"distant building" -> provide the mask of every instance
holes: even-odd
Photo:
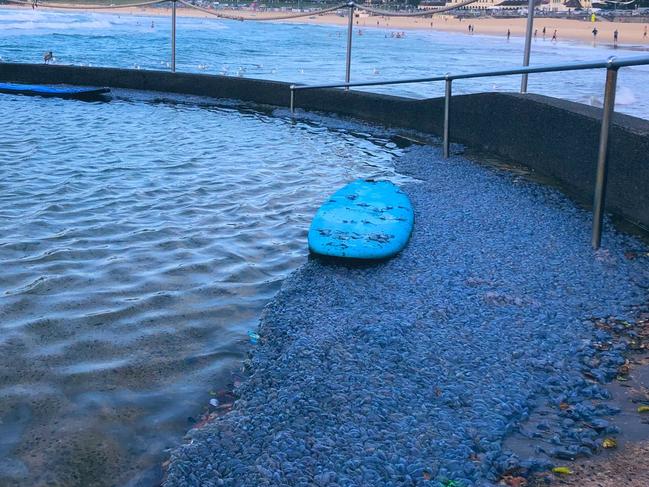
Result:
[[[479,0],[465,7],[460,8],[467,9],[481,9],[479,10],[490,8],[495,6],[499,4],[503,0]],[[465,2],[467,0],[450,0],[446,2],[446,5],[451,6],[460,4]]]
[[[588,9],[592,8],[592,4],[591,0],[546,0],[542,2],[542,0],[535,0],[536,8],[553,11],[565,11],[570,10]],[[477,0],[476,2],[461,8],[467,10],[504,9],[517,10],[528,7],[528,0]],[[426,5],[419,8],[434,8],[427,5],[429,4],[435,4],[435,9],[442,4],[436,0],[422,0],[421,5]],[[463,4],[466,0],[449,0],[444,3],[448,6]]]
[[[502,9],[519,10],[522,8],[528,8],[528,1],[524,0],[504,0],[497,4],[496,6]]]
[[[448,4],[446,0],[423,0],[418,4],[418,9],[424,10],[437,9],[444,7]]]
[[[528,0],[478,0],[473,3],[460,8],[470,10],[503,9],[515,9],[526,8],[528,4]],[[456,5],[464,3],[467,0],[450,0],[445,3],[448,5]]]
[[[549,10],[557,12],[564,12],[570,10],[574,10],[589,9],[593,7],[591,0],[550,0],[550,3],[548,4]]]

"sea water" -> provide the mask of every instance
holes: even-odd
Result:
[[[332,190],[360,176],[404,180],[392,170],[393,157],[401,153],[400,140],[367,133],[368,127],[342,127],[318,121],[293,121],[286,110],[275,114],[206,99],[143,94],[115,90],[109,103],[4,95],[0,99],[0,485],[53,486],[155,485],[167,448],[177,445],[208,409],[215,393],[232,383],[249,346],[248,332],[256,330],[262,308],[279,289],[284,278],[307,259],[306,233],[313,213]]]
[[[345,67],[346,27],[338,26],[231,21],[214,18],[191,18],[179,17],[177,21],[177,70],[305,83],[343,82]],[[135,14],[114,14],[49,11],[42,9],[0,9],[0,59],[6,62],[42,62],[44,52],[53,51],[56,63],[146,69],[170,70],[171,32],[170,9],[161,7],[159,16],[147,17]],[[351,71],[353,81],[378,80],[419,77],[521,66],[524,41],[522,37],[500,37],[433,31],[428,20],[421,19],[422,30],[410,30],[401,38],[391,37],[390,29],[355,27]],[[602,103],[605,75],[603,70],[530,75],[529,91],[598,106]],[[638,56],[644,48],[637,46],[615,48],[606,42],[595,44],[560,40],[556,42],[539,37],[533,41],[531,63],[535,65],[605,60],[610,56]],[[620,72],[616,104],[617,111],[649,119],[649,100],[644,96],[649,78],[649,66],[623,68]],[[520,86],[520,76],[455,81],[453,90],[456,94],[489,91],[517,91]],[[367,88],[373,91],[419,98],[443,95],[443,83]],[[536,19],[536,27],[542,28],[544,19]],[[590,24],[584,22],[584,29],[590,29]]]

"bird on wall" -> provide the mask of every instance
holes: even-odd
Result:
[[[52,51],[49,51],[44,54],[44,63],[47,64],[53,60],[53,55]]]

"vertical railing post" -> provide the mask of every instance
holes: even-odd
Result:
[[[352,1],[348,4],[349,12],[348,26],[347,39],[346,62],[345,83],[350,83],[351,59],[352,42],[353,32],[353,24],[355,5]],[[346,92],[350,87],[345,87]]]
[[[171,39],[172,43],[171,50],[171,71],[174,72],[176,71],[176,0],[172,0],[172,32]]]
[[[290,89],[290,111],[293,116],[294,112],[294,107],[295,93],[295,89],[294,91],[295,86],[291,84]]]
[[[529,0],[528,7],[528,11],[525,42],[523,66],[529,66],[531,49],[532,35],[534,19],[534,12],[535,0]],[[524,73],[522,76],[520,93],[524,94],[527,93],[528,79],[528,74]]]
[[[448,159],[449,155],[450,141],[449,137],[450,127],[450,107],[452,92],[452,79],[447,75],[445,82],[445,92],[444,115],[443,140],[443,157]]]
[[[599,249],[601,243],[601,239],[604,211],[607,180],[608,150],[608,142],[610,131],[610,125],[614,110],[618,67],[609,66],[607,70],[604,99],[597,168],[595,191],[593,209],[592,245],[595,250]],[[613,62],[613,58],[609,58],[609,63]]]

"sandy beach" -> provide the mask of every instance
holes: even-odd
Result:
[[[430,30],[454,32],[470,35],[468,26],[473,25],[473,35],[506,36],[508,29],[513,37],[524,37],[526,22],[526,18],[494,18],[458,19],[451,15],[441,15],[430,18],[414,18],[370,16],[362,11],[355,20],[355,24],[359,29],[372,28],[399,30]],[[556,29],[558,41],[569,40],[590,43],[613,44],[613,32],[618,29],[620,46],[649,46],[649,34],[644,35],[645,29],[649,29],[649,24],[600,21],[593,22],[569,19],[535,18],[535,28],[537,32],[537,39],[543,39],[543,28],[546,32],[545,39],[550,41]],[[170,15],[171,8],[166,7],[125,7],[94,10],[81,8],[77,10],[129,15],[161,16]],[[347,25],[347,18],[333,13],[273,21],[309,24],[334,25]],[[228,10],[224,9],[217,12],[226,16],[239,17],[251,21],[291,14],[287,12],[255,12],[248,10]],[[219,19],[208,13],[178,5],[177,15],[181,16]],[[598,29],[597,39],[592,34],[594,26]],[[13,5],[3,8],[32,8]]]

